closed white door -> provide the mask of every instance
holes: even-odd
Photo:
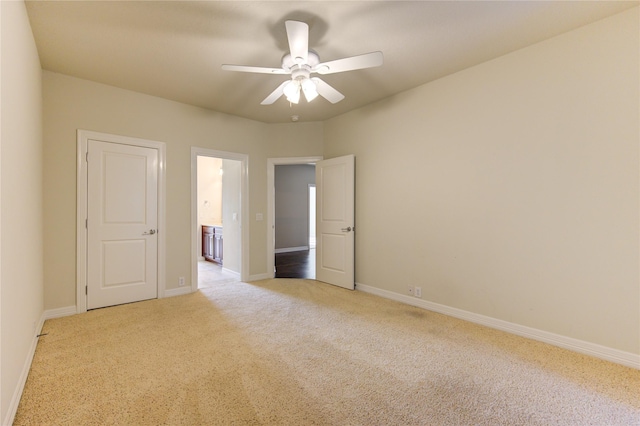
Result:
[[[354,277],[355,269],[354,259],[355,233],[354,199],[355,189],[355,159],[354,155],[350,155],[316,162],[316,190],[317,194],[316,213],[317,230],[316,267],[316,279],[325,282],[349,289],[355,289],[355,281]]]
[[[87,207],[87,308],[91,309],[149,299],[157,297],[158,240],[157,236],[158,210],[158,149],[92,140],[88,140],[87,172],[88,182]]]

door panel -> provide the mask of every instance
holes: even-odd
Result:
[[[102,250],[103,264],[110,266],[104,269],[104,275],[102,281],[104,287],[111,287],[136,283],[141,283],[146,281],[145,265],[146,259],[146,240],[132,240],[102,241]]]
[[[347,244],[345,235],[334,235],[324,233],[326,234],[322,234],[322,245],[323,249],[322,264],[322,268],[339,272],[345,270],[346,263],[345,258],[345,247]]]
[[[124,155],[120,153],[108,152],[103,153],[104,165],[104,224],[131,224],[135,223],[146,224],[146,188],[147,184],[146,177],[147,172],[146,168],[147,158],[143,155],[131,154]]]
[[[89,309],[143,300],[157,297],[157,254],[158,250],[157,229],[158,153],[157,149],[92,140],[88,140],[88,182],[87,303]]]
[[[346,288],[351,289],[355,288],[354,246],[355,242],[354,211],[355,202],[354,198],[355,190],[355,159],[352,155],[316,162],[316,181],[317,201],[316,210],[317,232],[318,236],[316,254],[316,276],[318,280]]]

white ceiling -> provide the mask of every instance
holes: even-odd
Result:
[[[299,115],[302,122],[324,120],[540,41],[638,5],[636,1],[294,1],[27,1],[27,9],[42,65],[44,69],[264,122],[290,122],[292,115]],[[261,101],[289,76],[227,72],[220,69],[222,63],[270,67],[280,67],[281,56],[288,51],[284,20],[302,20],[310,25],[309,47],[319,53],[322,62],[379,50],[385,55],[382,67],[323,76],[325,80],[347,97],[334,105],[321,98],[291,106],[283,97],[271,106],[260,105]]]

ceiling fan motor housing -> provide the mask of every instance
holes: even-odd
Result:
[[[291,72],[292,79],[295,80],[303,80],[309,78],[311,71],[310,67],[307,65],[301,65],[297,68],[294,68]]]
[[[307,59],[306,63],[301,63],[297,62],[289,53],[283,56],[282,61],[282,68],[286,71],[294,71],[297,67],[301,67],[306,66],[310,70],[321,62],[320,61],[318,54],[312,51],[308,51],[307,55]]]

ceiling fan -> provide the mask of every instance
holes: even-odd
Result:
[[[303,22],[288,20],[285,24],[290,53],[284,55],[281,68],[272,68],[223,64],[222,70],[256,73],[273,74],[290,74],[292,78],[281,84],[261,102],[262,106],[272,104],[284,94],[288,101],[295,104],[299,102],[301,91],[309,103],[319,95],[334,104],[344,99],[344,95],[321,79],[317,77],[311,77],[312,73],[322,74],[330,74],[380,66],[383,62],[383,54],[379,51],[321,63],[317,53],[308,48],[309,28],[307,24]]]

